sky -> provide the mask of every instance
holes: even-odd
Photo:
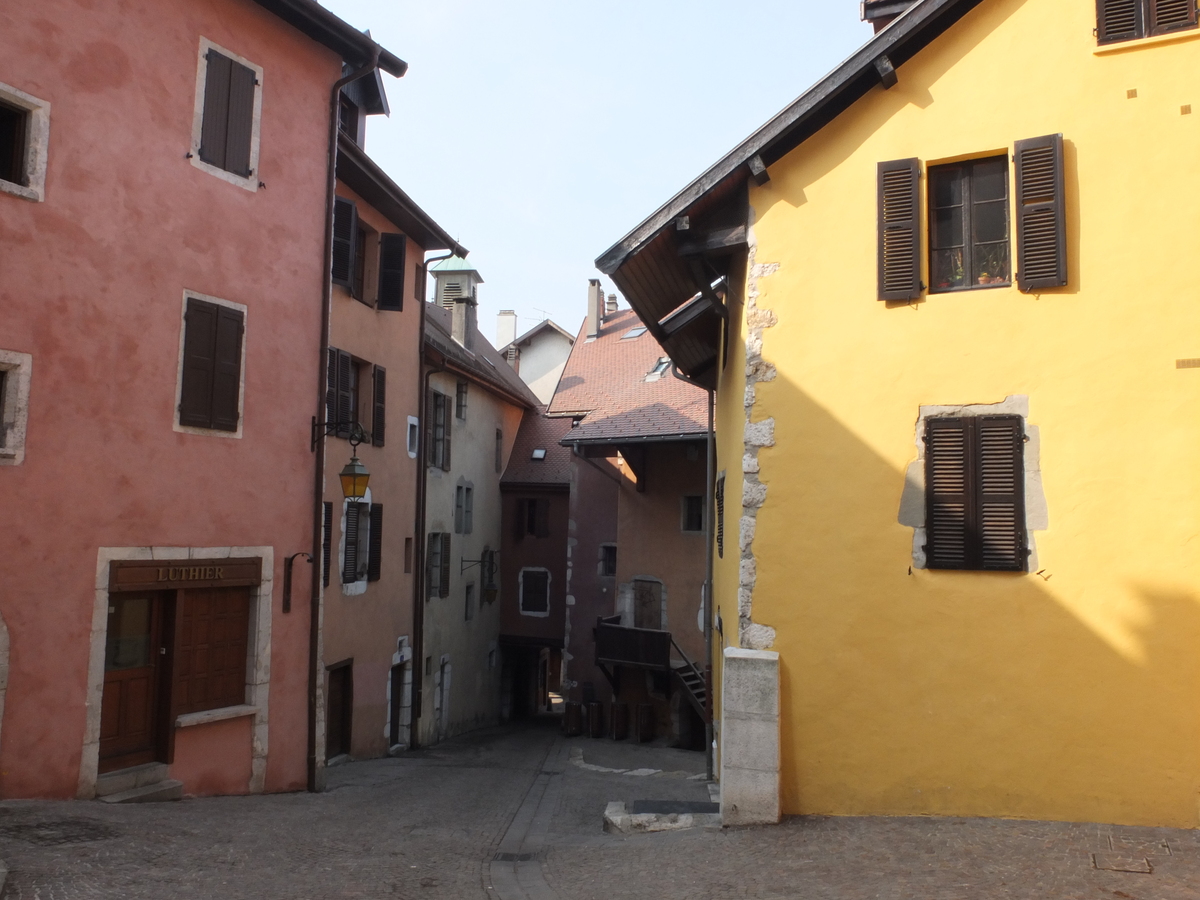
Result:
[[[410,64],[402,80],[383,75],[392,114],[368,119],[366,151],[421,207],[464,245],[485,283],[479,288],[480,331],[494,342],[498,310],[516,309],[520,334],[549,317],[574,334],[586,314],[587,280],[600,276],[593,261],[691,181],[869,39],[872,28],[860,20],[858,0],[612,0],[582,4],[568,0],[321,0],[322,4]]]

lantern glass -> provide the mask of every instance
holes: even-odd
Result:
[[[352,500],[362,499],[365,495],[369,483],[370,473],[356,456],[351,458],[350,462],[344,467],[339,476],[342,484],[344,496]]]

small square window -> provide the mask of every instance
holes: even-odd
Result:
[[[547,451],[543,448],[538,448],[533,450],[531,456],[532,460],[545,460]]]
[[[615,576],[617,571],[617,546],[614,544],[604,544],[600,546],[600,569],[599,574],[602,576]]]
[[[456,418],[465,421],[467,406],[468,383],[463,381],[458,381],[456,388]]]
[[[683,496],[682,511],[682,531],[687,532],[702,532],[704,528],[704,497],[697,495]]]
[[[419,447],[419,419],[410,415],[407,419],[407,452],[410,458],[416,458]]]

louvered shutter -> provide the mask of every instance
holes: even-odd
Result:
[[[473,533],[473,487],[469,486],[464,489],[465,496],[464,509],[464,533],[469,534]]]
[[[716,534],[716,546],[719,559],[723,558],[724,536],[724,507],[725,477],[723,476],[717,480],[715,491],[716,521],[717,519]]]
[[[425,302],[426,298],[427,274],[427,267],[424,264],[417,266],[416,273],[417,280],[416,287],[416,297],[421,302]]]
[[[928,541],[926,545],[927,564],[931,568],[963,569],[969,567],[968,532],[973,513],[971,485],[969,420],[958,418],[929,418],[926,422],[925,446],[926,462],[926,524]]]
[[[179,412],[180,425],[193,427],[212,428],[212,389],[216,366],[218,308],[216,304],[189,298],[185,314],[185,329]]]
[[[199,154],[202,161],[223,169],[226,165],[229,116],[230,84],[233,60],[210,48],[206,55],[207,60],[204,97],[204,105]]]
[[[348,503],[345,510],[345,521],[343,563],[342,579],[343,583],[352,583],[358,580],[358,554],[360,521],[359,516],[360,505],[356,503]]]
[[[386,413],[386,371],[383,367],[376,365],[373,369],[373,389],[372,444],[377,447],[385,447]]]
[[[337,437],[348,438],[351,432],[351,424],[355,421],[356,415],[351,387],[353,360],[349,353],[337,349],[336,354],[336,387],[337,411],[335,420],[338,424],[336,431]]]
[[[403,310],[403,301],[406,247],[405,235],[385,233],[380,236],[380,267],[377,308],[381,310],[399,311]]]
[[[526,533],[527,513],[526,500],[522,499],[517,499],[514,504],[515,512],[513,536],[515,541],[522,541]]]
[[[1097,0],[1097,34],[1099,43],[1104,43],[1134,39],[1144,35],[1143,8],[1144,0]]]
[[[1067,285],[1067,263],[1062,134],[1057,134],[1019,141],[1015,144],[1017,199],[1017,231],[1018,285],[1022,292]]]
[[[426,554],[426,597],[434,597],[438,589],[437,581],[440,577],[440,551],[441,547],[440,534],[436,533],[429,533]]]
[[[369,523],[367,581],[378,581],[381,576],[382,542],[382,528],[383,508],[381,503],[374,503],[370,506]]]
[[[357,232],[357,215],[355,203],[339,196],[335,200],[331,278],[334,283],[351,290],[353,274],[355,270],[355,252]]]
[[[548,537],[550,532],[549,527],[549,519],[550,503],[548,499],[539,499],[534,501],[529,501],[536,504],[536,529],[535,533],[537,537],[542,538]]]
[[[450,573],[451,541],[451,535],[448,533],[441,533],[441,557],[440,564],[439,597],[446,597],[449,595]]]
[[[332,524],[333,506],[332,502],[325,501],[323,505],[323,532],[322,555],[322,582],[325,587],[329,587],[330,579],[331,555],[332,547]]]
[[[1024,570],[1026,563],[1026,548],[1023,465],[1024,431],[1021,418],[1016,416],[989,416],[976,420],[978,453],[978,512],[979,562],[982,569],[1015,571]]]
[[[917,158],[878,163],[878,299],[896,301],[918,299],[921,293],[920,264],[920,207],[919,190],[920,164]]]
[[[252,174],[250,166],[254,105],[254,94],[257,80],[253,70],[237,62],[231,62],[230,75],[225,169],[244,178]]]
[[[434,443],[435,433],[436,405],[435,401],[436,395],[431,389],[426,392],[425,413],[425,460],[427,466],[433,466],[436,460]]]
[[[455,533],[464,534],[464,518],[465,502],[464,498],[465,488],[461,485],[457,485],[455,492]]]
[[[333,348],[328,348],[327,353],[326,409],[325,414],[326,422],[332,423],[337,421],[337,350]]]
[[[450,399],[447,395],[439,395],[439,400],[442,406],[442,420],[444,424],[444,433],[441,468],[445,471],[451,471],[451,423],[453,418]]]
[[[1150,0],[1150,21],[1149,34],[1156,35],[1197,26],[1197,9],[1196,0]]]
[[[216,345],[212,398],[212,428],[231,432],[237,430],[239,421],[239,406],[241,379],[241,364],[244,315],[241,311],[221,306],[217,311]]]

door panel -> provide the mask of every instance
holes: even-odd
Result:
[[[156,754],[158,716],[156,704],[160,661],[162,598],[155,594],[115,594],[110,597],[106,647],[105,674],[101,711],[100,772],[152,761]]]

